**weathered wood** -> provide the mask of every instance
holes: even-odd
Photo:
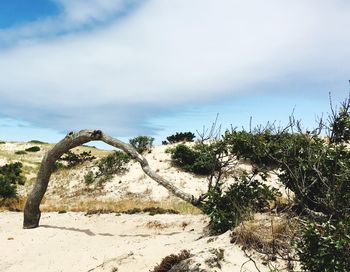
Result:
[[[71,132],[63,139],[59,142],[50,150],[46,153],[42,160],[35,185],[29,195],[24,210],[24,215],[23,228],[27,229],[38,227],[41,213],[40,208],[40,204],[46,191],[55,163],[64,153],[73,148],[91,141],[99,140],[124,151],[132,158],[139,162],[144,172],[151,178],[164,187],[176,196],[196,206],[200,206],[201,201],[193,196],[184,192],[169,181],[159,175],[154,171],[150,167],[147,160],[130,145],[119,140],[111,137],[98,130],[82,130],[76,133]]]

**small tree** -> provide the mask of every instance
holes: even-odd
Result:
[[[40,147],[38,146],[34,146],[30,147],[26,149],[25,150],[25,151],[30,152],[36,152],[40,151]]]
[[[139,136],[129,140],[129,142],[139,153],[143,153],[146,151],[150,151],[153,146],[153,144],[154,138],[149,136]]]
[[[191,132],[175,132],[177,133],[167,137],[168,142],[171,144],[181,142],[193,142],[194,138],[195,138],[195,134]]]
[[[16,196],[16,194],[17,184],[24,185],[25,181],[25,177],[23,176],[22,175],[22,163],[18,162],[7,164],[5,165],[0,167],[0,197],[7,198],[17,197]]]
[[[87,151],[85,151],[81,153],[75,153],[71,151],[67,151],[61,158],[60,160],[63,161],[67,163],[67,167],[73,167],[79,164],[81,164],[88,161],[93,161],[96,157],[91,155],[91,151],[85,152]]]

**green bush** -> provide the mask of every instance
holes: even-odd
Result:
[[[195,138],[195,134],[191,132],[176,132],[176,134],[172,135],[167,137],[167,141],[171,144],[181,142],[193,142],[194,138]]]
[[[302,239],[297,244],[298,253],[303,270],[313,272],[345,272],[349,271],[350,265],[350,221],[328,221],[322,224],[310,223],[304,229],[302,233]]]
[[[210,226],[212,233],[219,234],[226,232],[226,231],[235,227],[248,215],[254,212],[269,210],[269,202],[274,200],[279,194],[277,189],[271,188],[254,178],[254,175],[250,177],[245,173],[240,176],[235,177],[236,183],[232,184],[226,191],[222,190],[221,186],[216,187],[215,189],[209,192],[208,199],[204,205],[204,212],[210,217],[211,221]]]
[[[70,168],[83,163],[94,160],[97,157],[92,156],[90,151],[87,152],[85,151],[81,153],[75,153],[71,151],[68,151],[59,159],[67,163],[67,167]]]
[[[32,140],[28,141],[28,143],[37,144],[47,144],[47,143],[42,141],[36,140]]]
[[[114,153],[109,155],[106,157],[101,159],[97,164],[98,169],[95,173],[90,171],[84,176],[84,180],[87,186],[97,181],[100,185],[101,184],[108,181],[116,174],[122,174],[128,169],[124,166],[130,161],[130,157],[124,152],[119,151],[115,151]]]
[[[149,136],[139,136],[129,140],[129,143],[141,154],[145,152],[146,151],[150,151],[153,146],[153,144],[154,138]]]
[[[65,168],[65,166],[62,162],[58,161],[57,161],[54,163],[53,172],[55,172],[61,169]]]
[[[303,230],[300,238],[296,244],[296,248],[301,261],[302,269],[313,272],[319,271],[332,272],[338,271],[342,272],[349,271],[350,263],[350,211],[349,207],[350,199],[350,153],[347,144],[350,139],[350,102],[348,98],[342,105],[339,112],[333,111],[328,124],[321,123],[313,132],[302,132],[300,123],[291,123],[289,127],[279,131],[266,129],[251,133],[245,132],[226,132],[224,139],[230,147],[230,151],[236,154],[238,158],[242,158],[263,169],[270,168],[279,169],[278,179],[289,189],[294,192],[297,205],[296,212],[300,212],[304,219],[310,222]],[[324,127],[328,129],[329,138],[323,138],[318,136]],[[220,213],[215,211],[220,222]],[[230,215],[224,214],[221,218],[226,218]],[[297,126],[293,134],[293,125]],[[326,223],[325,218],[330,218]],[[221,203],[220,197],[217,203]]]
[[[106,157],[101,159],[97,165],[98,167],[98,171],[97,175],[100,176],[110,176],[115,174],[119,174],[125,171],[126,170],[125,165],[130,161],[130,157],[125,152],[119,151],[115,151],[114,153],[109,155]]]
[[[257,134],[244,132],[232,132],[226,133],[224,140],[230,147],[230,152],[236,154],[238,159],[242,158],[263,169],[267,169],[275,168],[280,170],[278,176],[281,182],[296,195],[296,201],[302,209],[307,208],[311,210],[333,216],[342,217],[345,213],[349,214],[346,207],[350,200],[350,163],[350,153],[344,144],[333,144],[326,141],[316,135],[305,133],[273,133],[270,131],[262,131]]]
[[[23,155],[27,154],[27,152],[23,150],[18,150],[20,151],[15,151],[15,154],[18,155]]]
[[[88,173],[84,175],[84,180],[86,185],[88,185],[92,184],[95,180],[95,176],[93,172],[91,171],[88,172]]]
[[[30,152],[36,152],[40,151],[40,147],[38,146],[32,146],[32,147],[25,149],[25,151]]]
[[[11,183],[8,181],[7,181],[5,177],[1,176],[0,177],[0,197],[3,198],[12,198],[16,197],[16,184]]]
[[[175,165],[187,171],[192,172],[196,174],[203,175],[208,175],[212,173],[219,168],[219,163],[217,160],[217,155],[219,152],[218,145],[214,144],[209,145],[201,144],[196,145],[192,148],[183,144],[180,144],[175,147],[167,150],[171,155],[172,160]]]
[[[0,167],[0,197],[7,198],[15,197],[16,196],[16,192],[17,184],[24,185],[25,181],[25,178],[21,175],[22,173],[22,163],[18,162],[7,164],[5,165]]]
[[[294,138],[297,138],[301,135],[288,133],[274,133],[270,130],[265,130],[256,132],[238,131],[227,131],[224,136],[223,140],[229,148],[231,153],[235,154],[238,159],[242,159],[250,161],[254,165],[260,168],[275,168],[279,167],[279,162],[284,155],[283,152],[285,147],[288,147],[290,143]]]

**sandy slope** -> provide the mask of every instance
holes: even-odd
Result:
[[[21,229],[23,213],[2,212],[0,216],[0,271],[48,271],[75,271],[113,271],[113,268],[117,268],[119,272],[136,272],[149,271],[166,256],[173,253],[177,253],[186,248],[194,255],[193,264],[209,271],[240,271],[241,266],[247,259],[238,247],[229,243],[228,233],[217,237],[203,237],[203,229],[207,224],[207,217],[200,215],[160,215],[150,216],[145,214],[129,215],[120,215],[110,214],[86,216],[82,213],[68,213],[64,214],[52,213],[43,213],[41,221],[41,226],[35,229],[27,230]],[[241,271],[256,271],[252,263],[247,263]],[[224,260],[218,260],[215,251],[220,249],[224,252]],[[268,271],[265,267],[261,267],[262,271]]]
[[[197,272],[210,271],[232,272],[237,271],[257,271],[251,261],[245,264],[241,270],[241,265],[248,260],[238,246],[230,244],[229,232],[217,237],[206,237],[204,231],[209,219],[203,215],[162,215],[150,216],[145,214],[125,215],[116,216],[115,214],[86,216],[82,213],[43,213],[39,228],[31,230],[22,230],[22,213],[2,212],[0,216],[0,271],[113,271],[138,272],[149,271],[167,255],[179,253],[183,249],[189,250],[193,256],[189,259],[191,267],[198,267]],[[93,204],[99,200],[107,200],[113,202],[120,200],[157,200],[159,204],[178,200],[165,189],[145,175],[138,163],[130,162],[126,174],[117,175],[102,188],[94,188],[95,185],[87,186],[84,182],[84,174],[93,167],[93,163],[53,173],[46,196],[46,205],[58,204],[59,208],[50,210],[72,210],[72,204],[81,206],[79,210],[88,210],[82,201],[87,200]],[[158,146],[145,156],[154,170],[187,192],[197,196],[206,190],[207,182],[205,178],[181,171],[171,165],[170,155],[164,152],[168,146]],[[52,145],[41,145],[42,151],[33,154],[16,155],[15,151],[24,149],[32,145],[26,143],[8,143],[0,145],[0,165],[15,161],[22,161],[28,181],[25,186],[18,186],[19,195],[25,196],[33,184],[41,158]],[[80,151],[90,150],[98,159],[111,152],[91,148],[79,147]],[[260,271],[270,271],[267,267],[260,265]],[[223,259],[219,258],[219,253],[223,251]],[[94,205],[93,209],[105,208]]]

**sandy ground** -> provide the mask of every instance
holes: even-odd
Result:
[[[170,254],[176,254],[185,248],[193,254],[193,262],[207,271],[256,271],[252,263],[247,263],[241,270],[241,266],[247,259],[237,245],[230,244],[228,234],[216,237],[203,236],[203,230],[207,224],[207,218],[202,215],[159,215],[151,216],[146,214],[124,215],[107,214],[86,216],[82,213],[42,213],[40,228],[26,230],[22,229],[22,213],[4,212],[0,214],[0,271],[53,271],[85,271],[101,271],[136,272],[149,271],[161,262],[162,258]],[[219,249],[224,253],[222,261],[216,258]],[[259,267],[264,271],[269,271],[264,267]]]

